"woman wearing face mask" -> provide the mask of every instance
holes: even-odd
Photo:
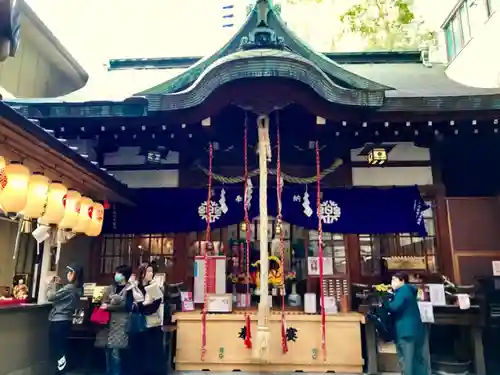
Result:
[[[131,297],[132,307],[146,318],[147,331],[137,333],[129,334],[129,347],[134,358],[141,358],[133,361],[133,365],[134,369],[131,373],[135,375],[148,375],[165,374],[165,361],[163,353],[163,337],[160,307],[163,299],[154,299],[146,292],[146,288],[153,282],[154,274],[154,267],[148,263],[144,263],[138,269],[136,273],[136,280],[128,292]]]
[[[49,282],[47,288],[47,299],[53,306],[49,315],[50,326],[49,331],[49,345],[51,357],[54,366],[53,370],[55,374],[64,374],[67,368],[66,355],[67,354],[68,340],[72,327],[73,317],[75,310],[78,306],[78,302],[83,292],[82,288],[83,282],[83,271],[82,267],[76,264],[72,264],[66,267],[66,277],[67,283],[63,286],[59,277],[53,277]]]
[[[132,296],[127,293],[127,282],[132,273],[132,268],[126,265],[121,265],[115,269],[114,284],[105,290],[100,308],[110,312],[110,317],[109,326],[100,331],[96,338],[96,346],[105,348],[107,375],[120,375],[124,373],[123,359],[125,358],[124,351],[128,346],[128,335],[124,332],[128,317],[127,306],[132,306]]]
[[[398,272],[392,277],[391,284],[394,294],[393,299],[388,302],[386,306],[392,314],[395,325],[396,347],[399,361],[403,375],[430,375],[430,369],[425,360],[424,349],[424,342],[425,338],[423,326],[417,301],[417,288],[409,283],[409,278],[407,274],[402,272]]]

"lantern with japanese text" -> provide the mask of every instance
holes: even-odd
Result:
[[[13,214],[21,211],[25,208],[27,201],[29,181],[31,176],[28,168],[18,162],[12,162],[3,168],[3,171],[0,176],[0,184],[1,188],[0,195],[0,204],[5,213],[9,213]]]
[[[63,219],[59,223],[58,227],[61,229],[72,229],[77,224],[78,218],[80,212],[81,200],[81,194],[75,190],[70,189],[67,193],[63,198],[64,214]]]
[[[88,228],[85,233],[86,235],[95,237],[101,233],[103,223],[104,211],[104,206],[99,203],[94,203],[89,211],[89,215],[91,218],[90,224]]]
[[[49,178],[45,176],[39,172],[35,172],[30,178],[28,188],[27,202],[25,207],[22,213],[26,219],[37,219],[43,215],[47,201],[49,186],[50,182]]]
[[[47,202],[44,214],[39,220],[40,224],[49,225],[54,224],[58,224],[62,219],[64,215],[64,204],[63,199],[66,194],[68,190],[61,182],[55,181],[49,185],[48,191]]]
[[[94,202],[90,198],[86,197],[82,197],[80,200],[80,208],[76,223],[73,228],[73,232],[80,233],[85,233],[88,229],[91,222],[92,216],[93,206]]]

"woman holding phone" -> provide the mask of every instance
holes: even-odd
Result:
[[[74,312],[78,305],[78,302],[82,294],[83,276],[83,271],[82,267],[76,264],[71,264],[66,267],[66,284],[62,285],[59,277],[54,277],[49,281],[47,289],[47,299],[53,306],[50,312],[49,317],[50,324],[49,331],[49,345],[51,357],[54,364],[54,374],[65,374],[67,367],[66,356],[67,352],[68,340],[72,326]]]
[[[160,310],[162,302],[162,298],[156,293],[148,293],[147,289],[153,290],[156,289],[154,284],[154,268],[152,264],[148,263],[143,263],[138,269],[136,273],[136,279],[131,286],[128,291],[131,295],[132,306],[130,307],[130,311],[134,311],[144,316],[146,323],[147,329],[141,332],[133,333],[129,333],[129,346],[132,356],[140,358],[140,360],[133,360],[134,369],[133,374],[142,375],[150,375],[165,374],[165,364],[163,352],[163,346],[162,315]]]

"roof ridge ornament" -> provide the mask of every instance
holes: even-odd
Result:
[[[242,36],[239,48],[240,50],[261,49],[275,49],[284,50],[285,48],[284,38],[278,37],[273,29],[271,29],[268,23],[268,15],[272,10],[272,0],[257,0],[253,8],[256,12],[257,15],[256,28],[251,31],[247,36]]]
[[[271,9],[271,5],[270,0],[257,0],[255,6],[256,11],[257,9],[257,27],[269,27],[268,22],[268,15]]]

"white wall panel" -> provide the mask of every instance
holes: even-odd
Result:
[[[139,171],[112,171],[113,174],[116,179],[128,185],[129,188],[156,188],[179,187],[179,170],[141,170]]]
[[[393,186],[428,185],[433,184],[432,171],[431,167],[373,167],[367,168],[364,167],[360,168],[353,168],[352,171],[353,186]]]

